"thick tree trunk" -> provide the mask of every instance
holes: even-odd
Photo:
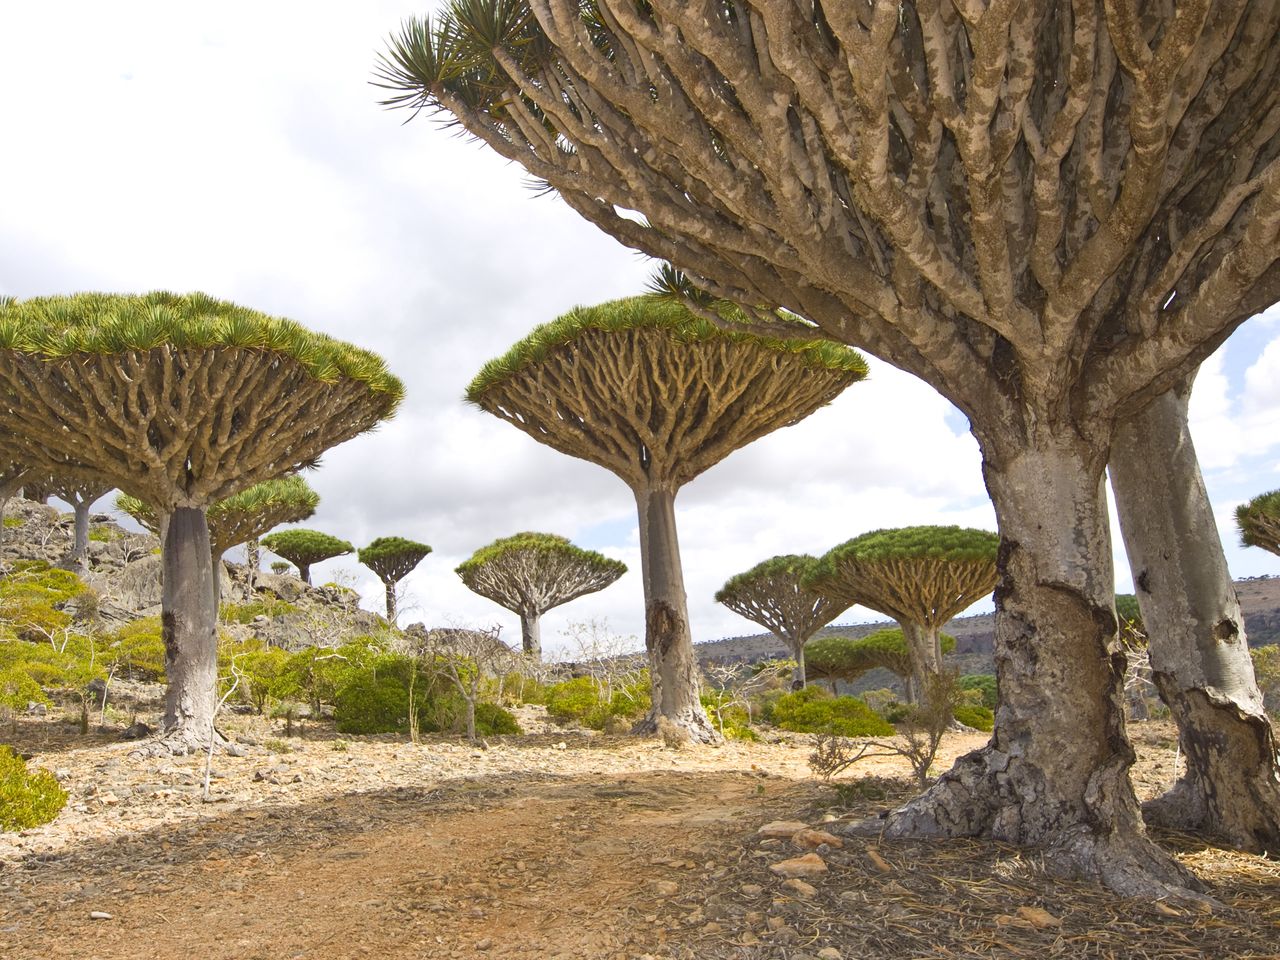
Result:
[[[646,609],[646,642],[651,674],[652,707],[649,714],[636,728],[636,733],[656,732],[660,717],[688,734],[692,741],[711,743],[720,739],[701,704],[698,667],[692,644],[674,512],[675,488],[657,484],[634,490],[638,509],[643,584]]]
[[[793,636],[786,636],[781,638],[790,648],[797,665],[793,678],[792,689],[804,689],[807,685],[807,680],[804,653],[806,638],[797,638]]]
[[[386,618],[389,624],[394,626],[396,619],[397,612],[396,607],[396,582],[392,580],[388,579],[384,581],[386,612]]]
[[[298,563],[296,565],[298,570],[300,579],[305,583],[309,585],[311,584],[310,573],[310,564]]]
[[[162,553],[162,627],[168,683],[161,749],[169,752],[184,753],[207,749],[211,735],[220,740],[212,729],[217,701],[217,639],[210,543],[205,510],[181,506],[174,511],[168,525]]]
[[[73,547],[69,559],[79,562],[83,565],[87,565],[87,560],[89,540],[89,513],[91,504],[87,502],[73,503],[74,519],[74,534]]]
[[[256,588],[256,579],[260,569],[260,546],[258,538],[251,538],[245,543],[246,561],[246,588],[251,598]]]
[[[211,554],[212,593],[213,597],[213,608],[215,615],[215,620],[220,614],[220,609],[222,593],[222,582],[224,573],[223,554],[220,552]]]
[[[1190,384],[1160,396],[1116,431],[1110,470],[1120,521],[1148,643],[1154,681],[1177,724],[1187,771],[1171,791],[1143,806],[1148,823],[1212,835],[1248,851],[1280,854],[1280,771],[1276,743],[1255,679],[1241,613],[1186,421]]]
[[[521,625],[522,645],[524,654],[536,662],[541,662],[542,653],[541,648],[540,612],[534,611],[519,611]]]
[[[996,665],[1000,701],[989,746],[964,756],[930,791],[891,814],[884,831],[890,836],[981,836],[1045,848],[1046,865],[1056,873],[1092,879],[1126,896],[1190,898],[1199,881],[1147,839],[1127,771],[1135,758],[1124,728],[1123,672],[1126,664],[1116,634],[1112,565],[1102,478],[1105,457],[1078,438],[1051,438],[1039,446],[1012,451],[998,460],[985,448],[985,478],[1001,523],[1000,582],[996,590]]]
[[[912,669],[911,682],[908,686],[909,700],[914,703],[919,703],[924,690],[928,689],[926,682],[927,678],[941,669],[940,652],[936,651],[937,633],[920,624],[900,622]]]

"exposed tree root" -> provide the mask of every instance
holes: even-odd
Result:
[[[141,743],[130,755],[137,757],[184,756],[208,752],[210,746],[209,735],[207,727],[202,731],[194,724],[184,724],[162,733],[158,736]],[[229,740],[220,732],[215,729],[213,743],[214,753],[232,756],[244,756],[244,750],[241,746]]]

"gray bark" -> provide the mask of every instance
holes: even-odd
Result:
[[[384,582],[384,586],[386,610],[386,618],[389,624],[394,626],[396,619],[397,612],[396,605],[396,581],[387,578]]]
[[[311,584],[310,573],[310,563],[296,563],[300,579],[305,583],[309,585]]]
[[[927,687],[926,681],[929,675],[936,673],[941,669],[940,649],[938,645],[938,632],[916,623],[901,622],[900,626],[902,630],[912,670],[911,681],[907,686],[909,700],[914,703],[919,703],[923,692]]]
[[[541,645],[540,612],[526,610],[519,613],[521,624],[522,645],[524,654],[537,662],[541,662],[542,654]]]
[[[720,738],[701,705],[698,667],[692,644],[674,511],[675,489],[666,483],[634,489],[638,509],[643,583],[646,608],[646,644],[651,674],[652,705],[649,715],[636,727],[636,732],[655,732],[660,716],[682,730],[697,742],[716,742]]]
[[[74,535],[73,548],[69,559],[77,561],[83,564],[87,563],[87,559],[89,540],[89,514],[91,503],[87,502],[78,502],[73,504],[74,518]]]
[[[4,524],[5,512],[9,498],[8,496],[0,496],[0,544],[3,544],[5,537],[5,531]]]
[[[212,595],[215,618],[219,617],[222,592],[222,583],[224,572],[223,555],[221,551],[211,552]]]
[[[1274,737],[1254,675],[1241,612],[1188,428],[1187,416],[1190,382],[1161,396],[1118,428],[1109,471],[1148,643],[1153,677],[1178,726],[1187,771],[1171,791],[1143,806],[1147,823],[1212,835],[1251,852],[1280,854],[1280,769]]]
[[[217,702],[217,619],[208,528],[204,509],[178,506],[171,516],[163,546],[162,625],[168,683],[162,740],[172,752],[183,753],[207,748]]]
[[[793,688],[798,683],[799,689],[804,689],[807,685],[807,679],[804,652],[806,640],[792,637],[785,638],[791,648],[793,656],[797,664],[793,680]]]
[[[246,588],[251,597],[256,587],[257,575],[260,569],[260,546],[259,541],[257,537],[248,539],[245,544],[246,560]]]
[[[1000,583],[996,590],[996,660],[999,700],[993,737],[988,746],[965,756],[925,794],[891,814],[885,831],[888,836],[988,836],[1000,841],[1044,847],[1050,871],[1095,880],[1124,895],[1181,899],[1197,896],[1198,880],[1147,839],[1128,774],[1134,755],[1124,728],[1123,674],[1126,662],[1117,640],[1109,533],[1102,485],[1103,459],[1082,441],[1051,438],[1032,448],[983,463],[986,479],[1001,524]]]

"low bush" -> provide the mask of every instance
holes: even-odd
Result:
[[[781,697],[772,707],[772,722],[779,728],[796,732],[818,733],[846,737],[891,736],[895,732],[892,726],[862,701],[850,696],[835,697],[818,687],[812,686]]]
[[[106,660],[114,665],[119,675],[132,679],[165,682],[165,652],[160,617],[150,617],[132,621],[104,638]]]
[[[984,706],[962,704],[955,708],[954,715],[956,721],[969,727],[986,732],[992,732],[994,725],[994,715],[993,711]]]
[[[959,677],[957,682],[962,691],[976,691],[981,695],[980,705],[990,710],[994,710],[997,703],[997,687],[995,675],[987,674],[970,674]]]
[[[579,677],[548,686],[545,691],[545,701],[548,713],[554,719],[562,723],[576,722],[591,729],[602,730],[609,717],[628,719],[639,717],[649,710],[650,702],[650,689],[647,671],[643,671],[623,682],[608,686],[591,677]]]
[[[52,821],[67,803],[67,795],[50,772],[40,769],[28,771],[25,762],[8,747],[0,744],[0,830],[17,830],[28,829]]]
[[[477,734],[482,736],[503,735],[520,735],[522,731],[513,714],[496,704],[483,702],[476,704],[475,715]]]
[[[41,686],[24,671],[14,666],[7,669],[0,669],[0,720],[12,720],[16,725],[16,717],[26,709],[29,703],[49,704],[49,700]]]
[[[225,622],[232,622],[246,625],[252,622],[257,616],[265,616],[271,618],[296,612],[298,608],[294,605],[285,601],[271,598],[251,601],[243,604],[223,604],[220,608],[220,618]]]
[[[334,700],[334,720],[338,732],[352,734],[405,733],[409,731],[410,703],[410,679],[413,683],[413,710],[419,731],[429,733],[459,733],[465,731],[466,701],[441,678],[430,674],[422,663],[413,658],[397,655],[384,655],[370,665],[351,671]],[[475,710],[476,732],[479,737],[522,732],[513,715],[495,703],[478,702]]]

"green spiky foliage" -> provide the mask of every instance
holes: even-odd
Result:
[[[885,628],[858,639],[834,636],[811,641],[807,644],[805,653],[811,678],[852,682],[870,670],[881,668],[889,670],[907,682],[912,681],[913,667],[907,641],[901,628]],[[955,647],[955,638],[947,634],[940,634],[940,644],[943,654],[952,652]]]
[[[957,526],[917,526],[871,531],[835,547],[820,559],[803,582],[808,586],[837,597],[851,605],[859,604],[894,618],[904,631],[915,667],[912,693],[923,690],[926,676],[940,670],[942,653],[937,633],[947,621],[991,592],[998,580],[996,561],[999,543],[996,533]]]
[[[788,646],[797,662],[796,678],[801,686],[806,684],[805,645],[809,638],[848,607],[837,598],[805,586],[803,581],[818,561],[809,555],[783,555],[768,559],[749,570],[730,578],[715,595],[715,600],[744,617],[764,626]]]
[[[455,570],[469,589],[516,613],[521,619],[524,654],[536,659],[541,657],[539,618],[548,610],[611,585],[627,571],[625,564],[596,552],[578,547],[562,536],[535,532],[522,532],[496,541],[481,548]]]
[[[295,528],[272,533],[260,539],[262,546],[292,562],[297,567],[302,580],[310,585],[310,567],[314,564],[338,556],[352,553],[356,549],[349,542],[319,531],[300,528]]]
[[[283,523],[299,522],[313,515],[319,503],[319,496],[301,476],[293,476],[266,481],[215,503],[207,511],[211,545],[214,555],[219,557],[233,547],[255,538]],[[161,517],[153,507],[139,499],[122,493],[115,498],[116,506],[139,522],[145,528],[158,536],[161,530]]]
[[[205,510],[218,500],[316,463],[325,450],[370,429],[396,411],[404,389],[378,356],[284,320],[201,294],[152,293],[137,295],[90,293],[0,303],[0,432],[19,458],[48,461],[56,472],[90,473],[170,514],[162,555],[162,603],[169,684],[164,725],[172,748],[184,752],[205,742],[216,705],[217,589],[209,559],[212,553]]]
[[[433,549],[428,545],[400,537],[379,537],[358,551],[358,560],[370,568],[384,583],[386,597],[387,621],[394,624],[397,616],[395,589],[397,584],[415,568]]]
[[[1243,545],[1258,547],[1280,556],[1280,490],[1259,495],[1236,509],[1236,518]]]

